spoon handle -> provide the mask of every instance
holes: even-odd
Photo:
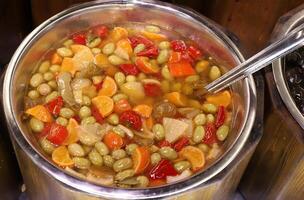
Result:
[[[281,57],[287,54],[300,47],[304,45],[304,24],[301,25],[286,35],[286,36],[270,45],[250,58],[234,68],[219,78],[209,84],[205,86],[205,89],[210,92],[216,92],[221,90],[242,79],[267,66],[276,59]]]

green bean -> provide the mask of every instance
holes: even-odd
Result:
[[[129,170],[125,170],[120,172],[115,175],[115,180],[120,181],[121,181],[134,176],[135,175],[135,171],[132,169],[127,169]]]
[[[77,143],[73,143],[68,145],[68,150],[70,154],[70,155],[78,157],[82,157],[86,154],[85,153],[82,147],[82,146]]]
[[[110,115],[107,117],[107,122],[113,125],[117,125],[119,122],[119,118],[117,114],[114,113]]]
[[[185,82],[189,83],[193,83],[198,81],[200,79],[199,75],[190,75],[192,76],[188,76],[185,78]]]
[[[51,92],[49,95],[48,94],[45,98],[45,102],[47,103],[53,100],[59,96],[58,92],[56,91]]]
[[[94,149],[89,153],[88,157],[92,164],[98,166],[102,166],[103,164],[103,160],[102,156],[98,153],[96,149]]]
[[[165,80],[161,81],[161,88],[163,93],[166,93],[170,91],[170,82],[168,80]]]
[[[116,82],[118,85],[123,85],[121,84],[125,83],[126,79],[125,75],[121,72],[117,72],[116,74],[115,72],[114,78]]]
[[[137,187],[142,187],[140,188],[147,187],[149,184],[149,179],[145,176],[138,176],[137,178],[136,176],[136,180],[138,181]]]
[[[83,96],[83,105],[88,106],[92,105],[91,104],[91,99],[87,96]]]
[[[183,94],[188,95],[192,95],[193,93],[193,88],[191,84],[187,83],[186,83],[182,85],[182,89],[181,89]]]
[[[221,72],[220,69],[216,66],[212,66],[209,72],[209,77],[211,81],[212,81],[220,77],[221,76]]]
[[[67,119],[62,117],[58,117],[56,120],[56,124],[57,123],[63,126],[67,126],[68,122],[68,120]]]
[[[37,132],[41,132],[44,128],[44,123],[41,121],[33,117],[30,119],[30,120],[29,124],[31,129],[33,130],[31,131]]]
[[[37,90],[30,90],[28,93],[28,97],[29,97],[34,100],[35,99],[39,98],[40,95]]]
[[[194,123],[198,126],[200,125],[204,125],[206,122],[206,115],[204,114],[200,114],[196,115],[194,119]]]
[[[43,80],[43,75],[39,73],[37,73],[33,75],[30,80],[30,85],[33,87],[38,87],[42,82],[43,84],[44,78]]]
[[[158,56],[157,59],[158,64],[162,64],[167,62],[169,58],[170,55],[168,50],[165,49],[160,51]]]
[[[203,126],[197,126],[194,130],[192,137],[193,142],[198,143],[200,143],[204,137],[205,135],[205,130]]]
[[[209,66],[209,62],[205,60],[203,60],[199,61],[195,66],[195,69],[197,73],[200,73],[206,70]]]
[[[44,152],[46,152],[48,154],[52,154],[52,153],[55,149],[55,147],[50,141],[45,138],[44,138],[39,141],[40,143],[40,145]]]
[[[187,169],[189,169],[191,166],[190,162],[186,161],[180,161],[174,164],[174,166],[175,170],[180,173]]]
[[[159,141],[164,139],[165,137],[165,132],[164,127],[160,124],[155,124],[152,128],[153,134],[154,132],[155,139]]]
[[[173,160],[177,158],[177,154],[175,150],[173,148],[169,147],[164,147],[160,148],[159,152],[163,158],[170,159],[168,160]]]
[[[63,57],[72,57],[73,55],[73,53],[69,48],[63,47],[59,48],[58,47],[57,52],[58,54]]]
[[[145,45],[143,44],[138,44],[134,49],[134,54],[136,54],[144,50],[145,49]]]
[[[140,72],[138,75],[137,79],[141,81],[142,80],[146,79],[147,77],[145,74],[145,73]]]
[[[126,169],[127,169],[131,168],[133,164],[132,159],[128,158],[122,158],[122,159],[115,161],[113,165],[113,170],[116,172],[120,172]]]
[[[154,153],[158,151],[159,149],[159,147],[155,145],[151,145],[149,148],[150,152]]]
[[[89,169],[89,168],[91,164],[91,163],[88,159],[80,157],[75,157],[72,159],[74,162],[74,164],[76,168],[83,169]]]
[[[50,66],[51,65],[49,61],[45,61],[41,63],[39,67],[38,72],[42,73],[46,73],[48,70]]]
[[[64,46],[68,48],[73,44],[73,40],[70,39],[66,40],[63,44]]]
[[[114,160],[110,155],[107,155],[103,156],[103,161],[105,166],[112,168],[113,166]]]
[[[217,137],[219,141],[224,141],[228,135],[229,131],[229,127],[227,125],[224,125],[220,126],[216,132]]]
[[[125,61],[123,59],[116,55],[112,55],[108,57],[109,62],[113,65],[119,65],[124,63]]]
[[[137,144],[133,143],[128,145],[127,144],[126,148],[125,148],[128,155],[132,155],[135,150],[138,146]]]
[[[117,93],[119,94],[114,95],[112,98],[114,102],[117,102],[123,99],[128,99],[128,96],[127,95],[122,93]]]
[[[165,49],[169,49],[170,47],[170,42],[166,41],[161,41],[163,42],[160,42],[158,47],[162,50]]]
[[[81,125],[88,124],[94,124],[96,121],[96,119],[92,116],[88,117],[87,117],[81,120]]]
[[[51,72],[56,73],[54,72],[59,72],[61,68],[61,66],[59,65],[51,65],[49,69]]]
[[[48,95],[51,91],[51,87],[47,84],[45,83],[43,83],[37,87],[37,91],[41,94],[40,95],[44,96]]]
[[[152,154],[150,160],[151,158],[151,163],[152,165],[156,165],[158,162],[159,164],[159,162],[161,159],[161,155],[158,153],[154,153]]]
[[[53,73],[51,72],[45,72],[43,75],[43,77],[45,81],[49,81],[53,79],[54,77]]]
[[[210,148],[208,145],[204,144],[200,144],[197,146],[202,152],[207,153],[209,152]]]
[[[149,32],[155,33],[159,33],[160,32],[160,28],[156,26],[152,25],[147,25],[146,27],[145,25],[145,30]]]
[[[129,82],[135,82],[136,80],[136,76],[132,75],[127,75],[126,77],[126,81]]]
[[[93,147],[92,146],[84,145],[83,143],[82,147],[84,151],[85,155],[86,155],[92,151],[93,149]]]
[[[60,113],[59,114],[60,116],[68,119],[74,116],[74,111],[69,108],[65,107],[64,107],[60,109]]]
[[[101,53],[101,49],[99,48],[93,48],[91,49],[92,53],[96,55]]]
[[[172,84],[171,89],[172,91],[176,92],[180,92],[182,87],[182,84],[180,82],[176,82]]]
[[[118,134],[119,136],[124,137],[125,137],[125,133],[120,127],[116,126],[114,127],[113,127],[112,131]]]
[[[173,80],[173,77],[172,77],[168,67],[166,64],[163,68],[162,66],[161,73],[162,75],[165,79],[170,81]]]
[[[113,43],[107,43],[106,46],[105,44],[102,50],[102,51],[105,55],[109,55],[113,53],[115,49],[115,44]]]
[[[82,120],[83,119],[87,117],[91,116],[91,109],[90,108],[86,106],[82,106],[79,111],[79,116]]]
[[[213,105],[215,104],[208,103],[204,103],[202,106],[202,110],[206,113],[216,114],[215,113],[217,112],[217,106]]]
[[[55,80],[52,80],[48,82],[48,85],[53,89],[57,89],[57,84]]]
[[[89,41],[90,42],[86,45],[90,48],[94,48],[98,46],[101,42],[101,39],[98,37],[94,38],[93,40]]]
[[[216,120],[215,119],[214,115],[210,114],[207,114],[206,117],[206,122],[208,123],[212,123]]]
[[[100,155],[105,156],[103,155],[107,155],[109,154],[109,150],[107,146],[102,142],[97,142],[95,145],[95,149],[97,150]]]
[[[127,154],[126,153],[123,149],[116,149],[118,150],[113,150],[111,154],[112,155],[112,159],[113,158],[116,160],[118,160],[126,157]]]

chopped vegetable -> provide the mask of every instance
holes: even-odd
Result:
[[[182,77],[192,75],[196,74],[195,73],[195,71],[189,62],[183,60],[178,62],[173,63],[169,63],[168,65],[171,75],[175,77]]]
[[[155,41],[159,42],[167,39],[167,38],[166,36],[162,34],[154,33],[146,31],[143,31],[142,34],[149,39],[153,41]]]
[[[64,57],[62,63],[61,62],[61,67],[60,71],[63,72],[69,72],[73,75],[75,74],[78,69],[74,66],[73,59],[68,57]]]
[[[164,95],[164,98],[168,100],[170,102],[177,106],[182,107],[186,106],[187,104],[187,97],[182,94],[178,92],[170,92],[172,93],[168,93]]]
[[[167,183],[171,183],[176,182],[181,180],[185,180],[183,179],[190,177],[192,174],[191,170],[188,169],[184,171],[179,175],[175,176],[168,176],[166,177]]]
[[[124,83],[120,88],[123,93],[127,95],[132,99],[143,99],[145,96],[144,89],[142,83],[138,82],[126,82],[128,83]]]
[[[52,160],[57,164],[60,166],[65,167],[69,166],[70,167],[74,165],[74,163],[69,154],[68,149],[64,146],[59,146],[53,151],[52,156]]]
[[[95,55],[94,59],[94,63],[99,67],[103,69],[104,68],[110,67],[111,64],[110,63],[107,56],[103,54],[100,53],[100,54]]]
[[[203,152],[198,148],[193,146],[186,146],[188,147],[184,147],[179,153],[179,154],[182,158],[186,158],[191,164],[192,167],[191,167],[193,171],[197,171],[203,168],[205,164],[205,156]]]
[[[108,133],[104,136],[103,141],[109,149],[113,150],[116,149],[120,149],[124,144],[123,138],[117,134],[111,131],[111,132]]]
[[[131,110],[127,110],[129,111],[125,111],[120,115],[119,122],[124,125],[138,131],[140,130],[142,126],[142,122],[140,116],[135,112]]]
[[[163,118],[163,124],[165,131],[165,137],[167,141],[171,143],[177,141],[180,137],[184,135],[185,130],[188,128],[188,124],[180,120],[175,119],[171,118]]]
[[[157,65],[150,62],[149,63],[149,58],[145,57],[136,57],[135,59],[135,63],[139,70],[147,74],[154,74],[159,72],[160,70],[159,66],[157,66]]]
[[[139,70],[137,68],[134,64],[123,64],[119,66],[122,72],[126,75],[133,75],[137,76],[135,75],[139,74]]]
[[[189,139],[186,137],[181,137],[180,139],[173,144],[173,148],[177,151],[180,151],[181,149],[189,144]]]
[[[208,123],[205,127],[205,137],[203,139],[203,143],[208,144],[212,144],[217,142],[216,133],[216,128],[214,124],[215,123]]]
[[[214,104],[218,106],[222,106],[226,107],[230,105],[231,103],[231,95],[229,91],[226,90],[212,95],[208,95],[206,98],[207,102]]]
[[[56,64],[60,65],[61,64],[63,60],[61,56],[60,56],[56,53],[55,52],[52,56],[51,61],[52,64]]]
[[[194,59],[196,60],[200,58],[202,55],[201,51],[195,47],[191,45],[187,48],[187,50],[188,54]]]
[[[119,100],[119,101],[115,103],[114,107],[114,111],[119,114],[123,113],[124,112],[132,109],[131,105],[129,103],[126,99],[123,99]]]
[[[158,56],[159,52],[157,47],[153,45],[154,46],[152,46],[149,48],[144,50],[137,53],[137,56],[144,56],[150,58],[156,58]]]
[[[99,96],[108,96],[110,97],[114,95],[117,91],[117,87],[116,83],[114,79],[108,76],[107,75],[103,81],[102,86],[98,93]]]
[[[43,122],[52,122],[53,120],[53,119],[49,111],[46,107],[41,105],[37,105],[37,106],[30,108],[26,110],[26,114],[28,114],[34,117]]]
[[[47,132],[47,134],[46,138],[51,142],[56,145],[61,145],[66,139],[68,135],[68,133],[67,129],[63,126],[56,123],[52,123],[48,126],[45,126],[45,130],[43,131]]]
[[[168,176],[174,176],[178,175],[178,173],[170,162],[169,160],[163,159],[158,164],[153,167],[149,173],[149,177],[154,180],[157,179],[162,179],[167,177]]]
[[[137,147],[133,153],[132,155],[133,165],[133,169],[135,170],[135,174],[139,174],[143,173],[150,163],[150,153],[148,148],[144,147]]]
[[[94,27],[92,32],[94,32],[92,33],[102,38],[104,38],[108,35],[108,31],[109,32],[107,27],[103,25],[98,26]]]
[[[140,115],[140,116],[145,118],[149,118],[152,112],[152,107],[144,104],[141,104],[136,106],[133,108],[133,112],[134,111]]]
[[[77,33],[79,34],[74,34],[72,37],[73,42],[77,44],[85,45],[86,43],[86,35],[82,33]]]
[[[46,104],[47,109],[56,117],[59,115],[60,110],[63,106],[64,102],[63,103],[63,98],[60,96],[58,96],[58,97],[52,100]]]
[[[156,97],[161,95],[161,89],[159,84],[150,83],[146,83],[145,85],[144,83],[144,87],[145,93],[146,95],[152,97]]]
[[[106,96],[104,96],[100,95],[92,99],[92,101],[93,105],[97,108],[99,112],[102,116],[103,118],[111,114],[114,108],[114,102],[110,97]]]
[[[133,36],[129,37],[129,39],[131,43],[132,48],[134,48],[138,45],[140,44],[144,44],[146,48],[147,47],[150,47],[154,45],[154,43],[146,38],[142,36]]]
[[[93,105],[92,107],[91,105],[91,111],[92,115],[96,120],[98,123],[102,124],[104,122],[104,118],[99,111],[97,107]]]
[[[64,101],[71,106],[72,106],[76,103],[74,97],[72,90],[71,85],[70,85],[72,77],[70,73],[66,72],[61,72],[58,76],[57,78],[58,90]]]
[[[63,145],[67,145],[75,143],[79,140],[78,135],[78,131],[77,131],[79,126],[77,121],[75,120],[76,119],[70,118],[67,126],[68,135],[66,139],[64,140]]]
[[[184,52],[187,48],[187,47],[184,41],[180,40],[175,40],[171,41],[171,47],[174,51],[179,52]]]
[[[224,124],[225,120],[225,107],[223,106],[219,106],[215,122],[215,127],[218,128],[222,125]]]

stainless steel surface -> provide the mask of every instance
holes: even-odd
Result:
[[[289,92],[289,90],[285,81],[284,72],[284,64],[283,59],[279,59],[272,63],[272,66],[273,72],[275,83],[276,81],[277,88],[283,101],[293,117],[304,130],[304,118],[303,116],[297,107],[294,101]],[[288,16],[288,20],[285,19],[285,18],[278,22],[273,32],[272,38],[272,42],[273,41],[279,40],[287,35],[294,30],[298,29],[297,27],[303,26],[304,22],[304,10],[302,5],[302,10],[298,12],[294,15],[292,16]],[[302,45],[300,46],[303,46],[303,42]]]
[[[244,60],[237,48],[225,34],[212,22],[193,11],[162,2],[130,1],[96,1],[75,6],[58,14],[46,21],[29,34],[19,47],[12,58],[7,70],[4,82],[3,97],[4,109],[10,133],[20,148],[16,148],[20,165],[26,184],[30,184],[33,180],[37,182],[31,186],[47,183],[47,188],[43,188],[43,192],[38,193],[40,188],[33,188],[41,198],[47,198],[58,199],[59,194],[67,198],[80,198],[95,199],[95,197],[122,199],[145,199],[165,197],[179,195],[187,192],[196,191],[206,186],[206,182],[226,168],[236,157],[242,149],[249,136],[254,121],[256,104],[256,94],[254,82],[251,76],[233,85],[232,88],[235,93],[233,102],[235,118],[232,123],[232,131],[224,145],[224,155],[205,171],[194,175],[190,179],[161,187],[142,189],[126,189],[101,186],[88,182],[72,175],[53,164],[46,155],[44,155],[37,142],[20,118],[23,110],[23,98],[27,82],[40,57],[55,44],[67,35],[100,23],[109,24],[120,24],[126,22],[136,22],[154,24],[158,25],[168,30],[174,30],[189,38],[193,39],[222,65],[230,69]],[[31,169],[35,165],[35,169]]]
[[[285,35],[279,39],[272,43],[267,47],[242,63],[231,70],[219,78],[205,86],[205,89],[210,92],[216,92],[223,89],[240,80],[267,66],[276,59],[281,58],[287,54],[300,47],[303,46],[304,38],[304,24],[301,24],[293,30],[289,32]]]

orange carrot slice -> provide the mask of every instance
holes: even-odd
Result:
[[[143,173],[150,163],[150,153],[148,149],[149,148],[143,147],[137,147],[132,155],[133,165],[134,170],[136,174],[138,174]]]
[[[106,55],[102,54],[97,54],[94,58],[94,62],[98,67],[103,68],[109,67],[111,65],[109,61],[108,62],[108,57]]]
[[[37,105],[37,106],[30,108],[26,110],[26,113],[34,117],[43,122],[52,122],[53,120],[53,119],[49,111],[45,106],[41,105]]]
[[[112,41],[117,41],[121,39],[129,37],[128,36],[128,32],[125,28],[119,27],[115,27],[111,33],[110,34],[109,38],[111,38],[114,40]]]
[[[205,156],[204,154],[199,148],[191,146],[185,146],[179,153],[180,157],[187,159],[191,164],[192,165],[192,169],[193,171],[197,171],[201,169],[202,169],[205,164]]]
[[[78,135],[77,130],[79,126],[78,122],[75,119],[71,118],[70,117],[69,122],[67,126],[68,135],[67,139],[63,142],[63,145],[68,145],[74,143],[76,143],[79,139]]]
[[[178,92],[170,92],[172,93],[168,93],[164,95],[164,98],[168,100],[170,102],[176,105],[177,106],[182,107],[187,105],[187,102],[188,100],[186,96]]]
[[[124,145],[124,142],[122,137],[115,133],[111,131],[105,135],[103,139],[103,141],[110,150],[119,149]]]
[[[98,96],[92,99],[92,103],[98,110],[102,116],[103,117],[105,117],[111,114],[114,108],[114,102],[110,97],[106,96]]]
[[[67,146],[59,146],[53,151],[52,156],[52,160],[58,165],[62,167],[65,167],[72,166],[74,163],[70,156],[67,148],[65,147]]]
[[[129,56],[131,56],[133,52],[132,46],[131,45],[128,39],[122,39],[118,41],[116,45],[117,47],[118,49],[118,47],[123,49],[124,51],[128,53]]]
[[[181,77],[185,76],[194,75],[196,73],[195,71],[189,62],[185,61],[181,60],[183,61],[181,61],[174,63],[170,63],[168,64],[169,70],[172,76],[177,77]]]
[[[113,96],[117,91],[117,85],[114,79],[109,76],[106,76],[104,80],[103,79],[102,88],[99,90],[98,95],[109,96]]]
[[[226,107],[230,105],[231,101],[231,95],[229,91],[226,90],[212,95],[208,95],[206,98],[207,102],[214,104],[218,106],[222,106]]]
[[[141,104],[136,106],[132,109],[137,113],[138,113],[141,117],[148,118],[151,116],[152,111],[152,107],[148,105],[144,104]]]
[[[155,65],[150,62],[149,63],[149,58],[145,57],[138,57],[135,59],[135,63],[139,70],[147,74],[153,74],[158,73],[160,69],[159,66]]]

